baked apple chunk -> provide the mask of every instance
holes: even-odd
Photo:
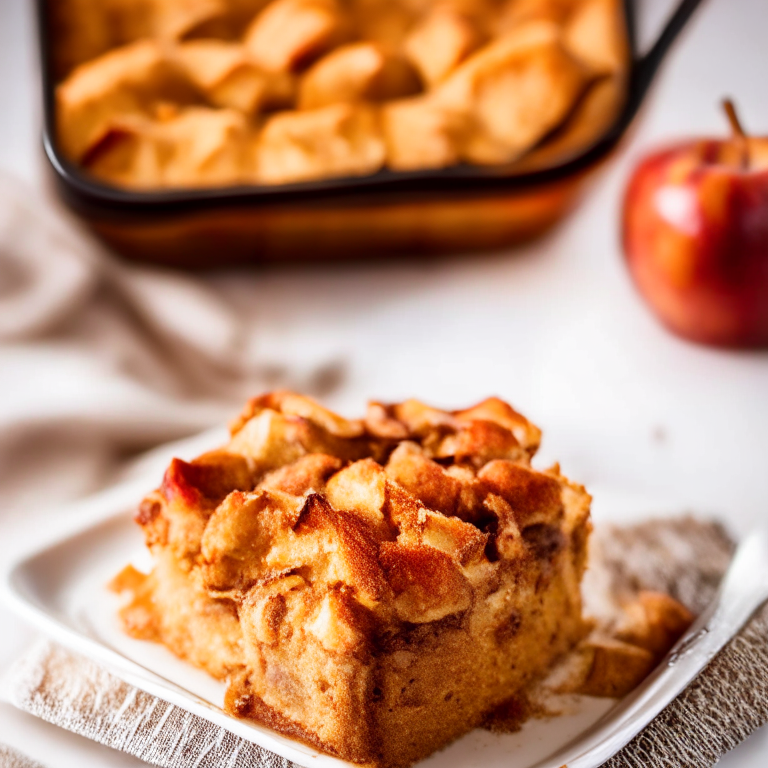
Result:
[[[562,477],[557,466],[541,472],[529,464],[541,438],[539,430],[503,401],[491,398],[468,410],[446,412],[413,400],[394,405],[372,403],[364,420],[346,420],[298,394],[277,391],[252,400],[233,426],[230,443],[191,462],[173,461],[159,490],[147,496],[136,515],[157,564],[148,576],[127,568],[116,581],[133,598],[121,611],[125,629],[134,636],[162,642],[176,654],[228,682],[225,708],[236,716],[252,719],[344,759],[387,768],[410,765],[477,726],[498,706],[524,699],[527,688],[585,636],[588,626],[582,618],[580,584],[586,562],[590,498],[583,488]]]

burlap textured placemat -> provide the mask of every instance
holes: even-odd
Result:
[[[48,642],[31,650],[17,663],[6,684],[10,700],[18,707],[55,724],[163,768],[293,768],[294,764],[186,711],[130,686],[90,661]],[[761,610],[732,642],[710,663],[700,676],[625,748],[605,764],[606,768],[707,768],[768,720],[768,609]],[[701,611],[712,597],[734,549],[731,541],[720,526],[685,518],[625,527],[605,526],[594,535],[593,575],[601,571],[615,589],[651,589],[669,592],[695,612]]]

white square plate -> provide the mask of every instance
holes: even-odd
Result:
[[[231,731],[306,768],[339,768],[352,765],[253,723],[231,717],[223,710],[224,684],[179,659],[159,644],[131,639],[121,631],[116,615],[121,600],[106,589],[107,582],[129,562],[146,571],[150,563],[141,531],[132,521],[131,512],[156,479],[143,478],[115,487],[47,519],[53,523],[29,532],[28,540],[36,542],[4,570],[1,595],[12,608],[56,640],[76,652],[100,662],[125,681]],[[607,712],[616,704],[613,700],[576,697],[572,711],[555,718],[529,720],[518,733],[502,734],[477,729],[421,763],[421,768],[437,767],[438,763],[456,768],[529,768],[534,765],[548,765],[547,759]],[[661,512],[659,506],[598,491],[594,498],[600,510],[609,508],[624,521],[640,513]]]

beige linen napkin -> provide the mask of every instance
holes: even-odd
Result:
[[[0,768],[43,768],[42,764],[30,759],[21,753],[14,749],[6,746],[0,745]]]
[[[47,642],[29,652],[15,667],[6,683],[6,694],[17,707],[65,728],[165,768],[211,768],[222,766],[234,768],[293,768],[293,764],[201,718],[134,688],[95,664]],[[710,663],[701,675],[624,749],[605,764],[611,768],[635,767],[670,768],[707,768],[768,720],[768,611],[763,611]],[[720,526],[687,518],[625,527],[606,526],[596,532],[592,569],[585,588],[588,600],[597,598],[598,585],[621,590],[651,589],[667,591],[698,613],[711,598],[732,554],[733,545]]]
[[[259,330],[233,310],[227,296],[201,277],[130,265],[114,258],[54,202],[0,173],[0,489],[0,511],[25,510],[40,503],[39,478],[45,477],[47,500],[79,497],[105,483],[126,452],[172,440],[227,421],[249,396],[264,388],[287,386],[318,394],[332,382],[339,361],[318,359],[318,355],[290,353],[290,360],[279,359],[280,351],[272,351],[272,359],[265,359]]]

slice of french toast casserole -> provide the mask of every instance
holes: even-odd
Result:
[[[229,443],[192,461],[172,460],[160,488],[143,501],[136,516],[155,561],[149,576],[126,568],[117,584],[133,594],[121,614],[125,629],[133,636],[162,642],[176,655],[229,682],[225,706],[233,715],[249,718],[350,761],[388,768],[410,765],[477,726],[495,708],[524,697],[526,689],[584,636],[580,590],[590,530],[590,498],[583,488],[562,477],[557,466],[541,472],[529,464],[540,442],[540,430],[500,399],[492,398],[465,410],[445,412],[413,400],[394,405],[370,403],[365,419],[348,421],[300,394],[276,392],[253,399],[232,426]]]

